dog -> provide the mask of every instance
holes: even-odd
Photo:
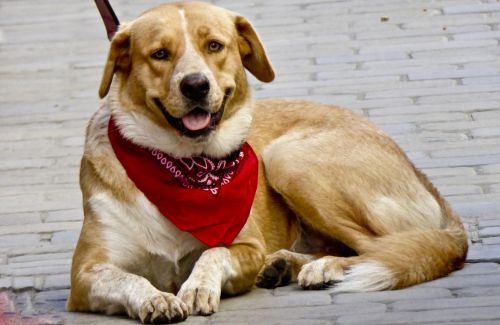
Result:
[[[262,43],[249,21],[236,13],[204,3],[176,3],[159,6],[145,12],[134,21],[122,25],[112,40],[99,91],[101,106],[88,123],[80,176],[85,218],[72,262],[71,290],[66,306],[68,311],[89,311],[110,314],[124,313],[145,323],[178,322],[193,314],[208,315],[217,312],[221,295],[235,295],[249,290],[255,285],[271,289],[295,281],[305,290],[332,287],[333,292],[356,292],[403,288],[444,276],[463,266],[468,247],[466,233],[459,219],[424,174],[414,167],[402,150],[383,132],[361,116],[339,107],[297,100],[252,100],[245,69],[262,82],[272,82],[274,72]]]

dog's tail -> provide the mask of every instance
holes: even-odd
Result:
[[[437,229],[421,228],[380,237],[373,242],[373,248],[363,254],[360,262],[352,265],[348,269],[343,280],[335,285],[332,292],[352,292],[375,291],[389,289],[400,289],[444,276],[455,270],[463,267],[468,248],[467,236],[462,223],[447,204],[437,193],[433,193],[438,199],[447,224],[444,229]]]

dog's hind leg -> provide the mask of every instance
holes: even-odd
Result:
[[[343,136],[335,131],[292,133],[277,139],[264,150],[263,157],[267,181],[274,190],[280,194],[288,205],[295,213],[303,224],[319,235],[338,241],[352,250],[355,254],[359,254],[368,249],[376,234],[371,230],[364,217],[365,213],[361,193],[367,186],[366,181],[358,175],[354,175],[352,170],[357,171],[360,167],[345,161],[343,150],[348,149],[335,147],[335,138]]]
[[[266,149],[263,156],[268,182],[285,200],[301,221],[315,230],[338,240],[353,250],[359,256],[345,257],[326,256],[303,265],[298,277],[299,285],[305,288],[318,288],[336,281],[336,291],[368,291],[406,287],[443,276],[463,265],[467,248],[467,239],[462,225],[446,203],[423,175],[414,168],[400,149],[383,134],[372,130],[367,125],[359,129],[320,130],[316,132],[295,132],[279,138]]]

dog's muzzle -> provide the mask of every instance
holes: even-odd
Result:
[[[170,125],[176,129],[183,135],[192,138],[199,138],[208,136],[213,131],[214,131],[222,118],[227,100],[232,93],[233,89],[228,89],[225,94],[221,105],[215,113],[211,113],[201,106],[194,106],[192,110],[180,118],[177,118],[168,113],[168,111],[159,98],[153,98],[156,105],[160,110]]]

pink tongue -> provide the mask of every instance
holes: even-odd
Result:
[[[197,111],[199,112],[192,112],[182,117],[182,121],[183,123],[185,128],[192,131],[197,131],[206,128],[210,124],[211,118],[210,114],[207,112],[203,112]]]

